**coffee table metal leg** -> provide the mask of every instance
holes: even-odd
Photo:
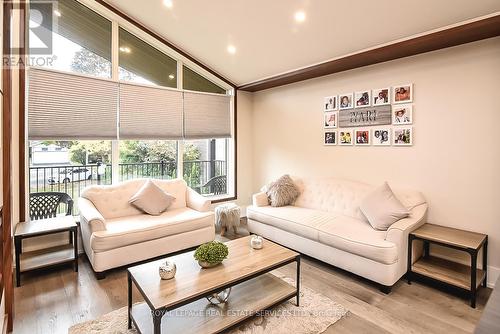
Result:
[[[160,334],[161,332],[161,328],[162,312],[158,310],[154,311],[153,312],[153,320],[154,330],[154,334]]]
[[[131,329],[132,325],[131,317],[132,299],[132,282],[130,272],[127,271],[127,275],[128,293],[128,329]]]
[[[296,306],[299,306],[300,304],[300,263],[301,261],[300,256],[297,256],[296,260],[297,264],[296,283],[296,290],[297,288],[296,295]]]

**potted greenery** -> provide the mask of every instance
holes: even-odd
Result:
[[[198,247],[194,253],[194,257],[202,268],[208,268],[213,267],[221,263],[228,255],[228,247],[224,243],[217,241],[213,241],[204,244]]]

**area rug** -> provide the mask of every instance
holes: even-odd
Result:
[[[296,307],[294,298],[276,307],[262,315],[251,318],[237,327],[228,332],[231,334],[258,334],[262,333],[313,334],[322,333],[329,327],[347,314],[348,312],[343,306],[324,296],[306,287],[301,287],[301,292],[300,307]],[[69,334],[138,334],[135,329],[127,330],[127,308],[123,307],[105,315],[95,320],[89,321],[72,326],[69,330]],[[279,276],[289,283],[294,284],[293,280]]]

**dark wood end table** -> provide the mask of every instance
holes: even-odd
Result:
[[[488,236],[484,234],[462,230],[431,224],[425,224],[409,234],[408,247],[408,256],[407,277],[409,285],[412,279],[420,277],[424,277],[447,284],[468,292],[470,296],[470,306],[476,308],[476,296],[477,290],[481,284],[486,288],[487,280],[487,254]],[[470,255],[471,265],[469,266],[436,257],[430,255],[429,251],[431,243],[450,248],[466,252]],[[414,240],[423,240],[424,252],[422,257],[412,264],[412,245]],[[481,247],[483,251],[483,262],[482,269],[477,269],[477,258]]]
[[[57,216],[57,217],[18,223],[14,235],[16,270],[16,284],[18,288],[21,283],[21,274],[25,272],[41,269],[69,262],[73,262],[74,272],[78,272],[78,245],[77,230],[78,226],[73,216]],[[26,252],[22,251],[22,241],[25,239],[68,231],[70,244]]]

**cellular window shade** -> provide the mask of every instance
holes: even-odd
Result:
[[[182,92],[180,91],[156,87],[144,86],[120,82],[120,139],[149,139],[153,140],[164,139],[169,139],[173,140],[182,139],[183,135],[183,116],[182,112],[183,104]]]
[[[187,139],[197,139],[226,138],[231,137],[231,129],[230,106],[231,97],[226,95],[209,94],[205,93],[184,92],[184,137]]]
[[[73,74],[69,74],[40,69],[30,68],[28,79],[29,86],[28,95],[28,136],[30,140],[37,140],[106,139],[117,139],[118,83],[107,80]]]

